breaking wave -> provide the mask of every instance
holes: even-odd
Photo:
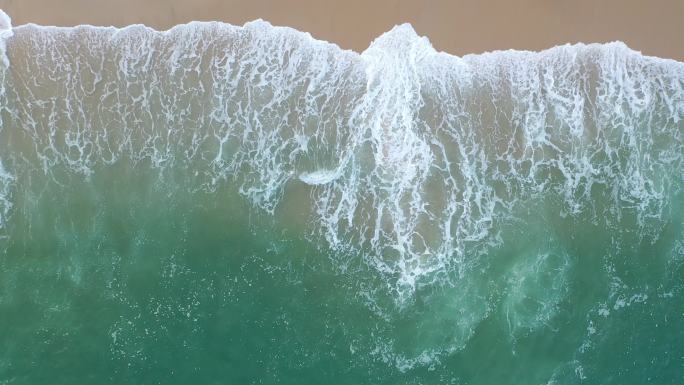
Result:
[[[422,313],[399,313],[402,318],[436,333],[425,338],[391,332],[365,352],[402,370],[435,365],[443,357],[463,349],[483,321],[499,313],[513,339],[549,325],[569,295],[578,257],[574,253],[587,245],[601,245],[612,257],[624,249],[656,244],[665,232],[670,238],[682,221],[677,209],[682,192],[684,161],[684,63],[640,55],[622,43],[561,45],[541,52],[505,51],[459,57],[435,50],[426,37],[419,37],[409,24],[399,25],[376,39],[364,53],[348,51],[295,30],[257,20],[239,27],[221,23],[191,23],[160,32],[138,24],[123,29],[86,26],[69,28],[0,24],[0,226],[4,227],[27,214],[32,198],[52,188],[104,175],[130,181],[130,174],[143,173],[176,188],[213,194],[214,200],[231,199],[220,192],[233,191],[260,213],[270,216],[327,252],[342,273],[353,259],[382,277],[383,289],[365,287],[356,294],[379,318],[389,317],[380,293],[384,291],[398,309],[417,304],[416,291],[434,284],[447,290]],[[609,299],[591,309],[588,337],[609,313],[646,299],[640,292],[628,292],[615,273],[621,263],[608,256],[601,264],[611,275]],[[512,255],[500,282],[487,283],[485,255]],[[677,240],[667,256],[677,267],[683,250]],[[582,373],[581,365],[570,363],[558,371]],[[121,327],[112,333],[113,346],[123,342]]]

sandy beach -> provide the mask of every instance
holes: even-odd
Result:
[[[373,39],[396,24],[410,22],[419,34],[426,35],[437,49],[459,55],[504,49],[538,50],[565,43],[623,41],[629,46],[646,54],[684,61],[684,24],[680,21],[684,12],[684,2],[680,0],[658,0],[647,2],[638,0],[572,1],[545,0],[495,1],[464,0],[458,1],[441,0],[421,1],[385,0],[370,1],[358,0],[337,1],[301,0],[287,2],[274,0],[63,0],[0,0],[0,7],[12,17],[14,25],[29,23],[66,26],[83,24],[124,26],[129,24],[142,23],[158,29],[167,29],[176,24],[197,20],[217,20],[239,25],[261,17],[275,25],[283,25],[309,32],[316,38],[331,41],[347,49],[363,51]]]

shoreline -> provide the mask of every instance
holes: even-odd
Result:
[[[564,44],[623,42],[632,49],[648,56],[684,61],[684,40],[674,38],[684,35],[684,25],[678,19],[684,12],[684,2],[676,0],[657,0],[647,5],[635,0],[608,0],[598,3],[587,0],[580,0],[571,4],[545,0],[523,0],[515,4],[500,0],[482,4],[474,0],[464,0],[456,4],[446,0],[433,0],[428,5],[401,0],[379,0],[369,4],[355,0],[344,2],[302,0],[293,5],[273,0],[253,0],[248,2],[232,0],[152,0],[142,3],[131,0],[111,0],[103,3],[86,0],[65,0],[57,4],[50,0],[0,0],[0,7],[12,17],[14,25],[34,24],[48,26],[70,26],[83,25],[124,27],[128,25],[143,24],[158,31],[168,30],[176,25],[197,21],[218,21],[238,26],[260,18],[276,26],[286,26],[308,33],[317,40],[326,41],[356,52],[363,52],[373,40],[396,25],[409,22],[419,35],[428,37],[436,50],[459,56],[511,49],[536,52]]]
[[[349,52],[358,55],[362,55],[365,50],[357,51],[354,49],[341,47],[337,42],[320,39],[308,32],[284,25],[277,25],[263,19],[257,19],[248,21],[241,25],[237,25],[221,21],[207,21],[195,20],[174,25],[166,29],[160,29],[141,23],[132,24],[121,26],[107,26],[88,24],[80,24],[72,26],[44,25],[33,23],[29,23],[18,25],[13,25],[11,30],[15,30],[27,28],[40,28],[64,30],[84,28],[103,29],[113,29],[119,32],[138,27],[146,29],[156,34],[163,34],[171,33],[176,29],[195,24],[211,24],[215,23],[237,28],[245,28],[248,24],[260,22],[266,22],[270,27],[278,29],[283,28],[308,37],[313,41],[322,44],[331,45],[343,52]],[[680,60],[667,57],[663,57],[650,55],[632,47],[622,41],[618,40],[606,42],[586,42],[566,43],[548,47],[537,50],[519,49],[510,48],[506,49],[498,49],[476,53],[468,53],[463,55],[459,55],[449,52],[441,50],[433,44],[429,36],[422,35],[418,34],[418,36],[427,38],[436,54],[443,54],[459,58],[464,58],[470,56],[476,56],[495,55],[508,52],[512,52],[528,54],[541,54],[549,51],[566,47],[583,47],[615,45],[613,44],[623,45],[629,50],[647,59],[684,64],[684,59]],[[369,47],[373,41],[391,30],[391,29],[373,38],[369,42]]]

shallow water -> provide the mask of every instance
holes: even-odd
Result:
[[[5,60],[0,63],[0,232],[0,384],[72,383],[455,384],[676,384],[684,381],[684,298],[683,160],[684,156],[684,63],[638,55],[622,44],[561,46],[540,53],[511,51],[459,57],[437,52],[408,25],[399,26],[375,40],[363,54],[343,50],[297,31],[258,21],[238,27],[217,23],[190,23],[162,33],[138,25],[122,29],[88,27],[60,28],[25,25],[3,35]]]

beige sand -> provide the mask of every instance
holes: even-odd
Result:
[[[10,14],[15,25],[31,22],[49,25],[65,25],[88,24],[121,26],[134,23],[143,23],[159,29],[166,29],[175,24],[196,20],[218,20],[240,25],[256,18],[262,18],[276,25],[285,25],[310,32],[314,37],[338,43],[341,47],[363,51],[375,37],[399,23],[410,22],[419,33],[428,36],[437,49],[460,55],[500,49],[520,49],[537,50],[568,42],[602,42],[621,40],[645,54],[684,60],[684,0],[427,0],[423,1],[389,0],[89,0],[0,0],[0,7]]]

